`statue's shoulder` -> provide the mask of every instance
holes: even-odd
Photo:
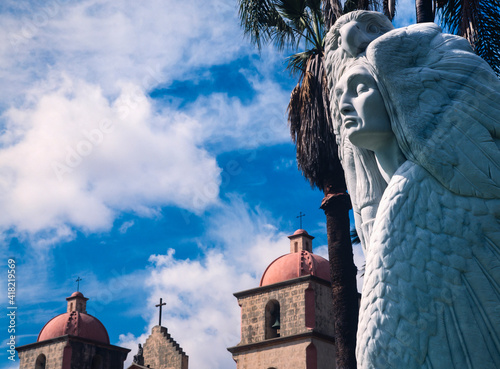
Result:
[[[421,185],[427,181],[433,181],[433,179],[430,175],[422,166],[415,163],[409,160],[407,160],[400,166],[392,177],[389,183],[385,192],[384,196],[394,197],[395,193],[405,190],[408,190],[413,187],[418,186],[420,190]]]
[[[398,169],[392,177],[384,193],[380,202],[376,218],[376,224],[380,223],[383,229],[388,222],[394,226],[400,223],[405,223],[407,219],[412,218],[416,203],[419,201],[419,196],[427,196],[433,191],[440,191],[439,185],[436,189],[436,182],[428,172],[419,165],[407,159]]]

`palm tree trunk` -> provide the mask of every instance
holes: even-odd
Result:
[[[431,0],[416,0],[416,17],[417,23],[429,22],[433,22],[435,16],[433,8],[433,1]]]
[[[336,369],[356,369],[357,365],[355,355],[356,337],[359,309],[358,295],[356,284],[357,269],[354,263],[350,235],[349,210],[351,206],[349,195],[345,191],[335,193],[331,186],[327,186],[321,207],[325,213],[327,221],[327,228],[328,244],[333,300],[333,314],[335,329],[336,363]]]

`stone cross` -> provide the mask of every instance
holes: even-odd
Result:
[[[300,211],[299,214],[300,215],[295,218],[299,218],[300,224],[299,229],[302,229],[302,217],[303,217],[306,215],[304,214]]]
[[[77,283],[77,292],[79,292],[79,283],[82,279],[78,276],[76,280],[75,280]]]
[[[162,310],[162,306],[164,306],[167,304],[162,302],[162,298],[160,298],[160,303],[154,306],[159,307],[159,326],[161,326]]]

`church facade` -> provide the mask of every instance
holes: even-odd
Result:
[[[75,292],[67,299],[67,312],[59,315],[50,320],[43,328],[38,336],[37,342],[16,348],[20,361],[20,369],[123,369],[124,362],[130,350],[110,344],[109,337],[104,325],[96,318],[86,313],[86,304],[88,299],[80,292]]]
[[[152,333],[147,339],[143,347],[139,346],[139,350],[138,354],[134,356],[134,363],[127,369],[140,369],[144,368],[161,369],[188,369],[188,357],[180,346],[171,336],[166,328],[160,325],[152,327]]]
[[[241,340],[236,346],[228,348],[236,364],[236,369],[335,369],[334,325],[332,315],[332,296],[328,261],[312,252],[312,237],[305,230],[298,230],[290,237],[290,252],[274,260],[264,272],[258,287],[234,294],[241,309]],[[81,292],[75,292],[67,299],[67,311],[53,318],[42,328],[35,343],[17,347],[21,369],[123,369],[129,349],[111,345],[107,331],[100,321],[86,312],[87,299]],[[159,324],[153,327],[150,335],[139,349],[128,369],[188,369],[188,356],[161,324],[161,298]]]
[[[55,317],[45,324],[39,334],[36,343],[16,347],[20,361],[20,369],[123,369],[125,361],[130,350],[122,347],[111,345],[106,328],[98,319],[87,313],[86,306],[88,299],[80,292],[75,292],[67,299],[67,312]],[[170,335],[165,327],[158,325],[152,328],[152,332],[144,345],[134,357],[134,363],[127,369],[188,369],[188,357],[179,345]]]
[[[294,368],[317,369],[335,369],[334,327],[332,315],[332,299],[328,260],[312,253],[312,237],[305,230],[299,230],[290,236],[290,253],[282,256],[271,263],[263,274],[259,287],[234,294],[241,308],[241,342],[236,346],[228,348],[235,360],[237,369],[285,369]]]

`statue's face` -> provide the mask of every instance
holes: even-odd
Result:
[[[376,151],[395,136],[391,128],[390,119],[386,110],[382,96],[377,86],[376,82],[366,68],[362,66],[355,66],[345,72],[335,87],[335,92],[342,121],[342,130],[353,145],[370,150]]]
[[[380,36],[380,28],[374,21],[368,22],[360,22],[355,20],[354,19],[340,28],[339,32],[340,36],[338,40],[339,46],[340,47],[353,57],[357,56],[361,53],[365,51],[369,43]]]

